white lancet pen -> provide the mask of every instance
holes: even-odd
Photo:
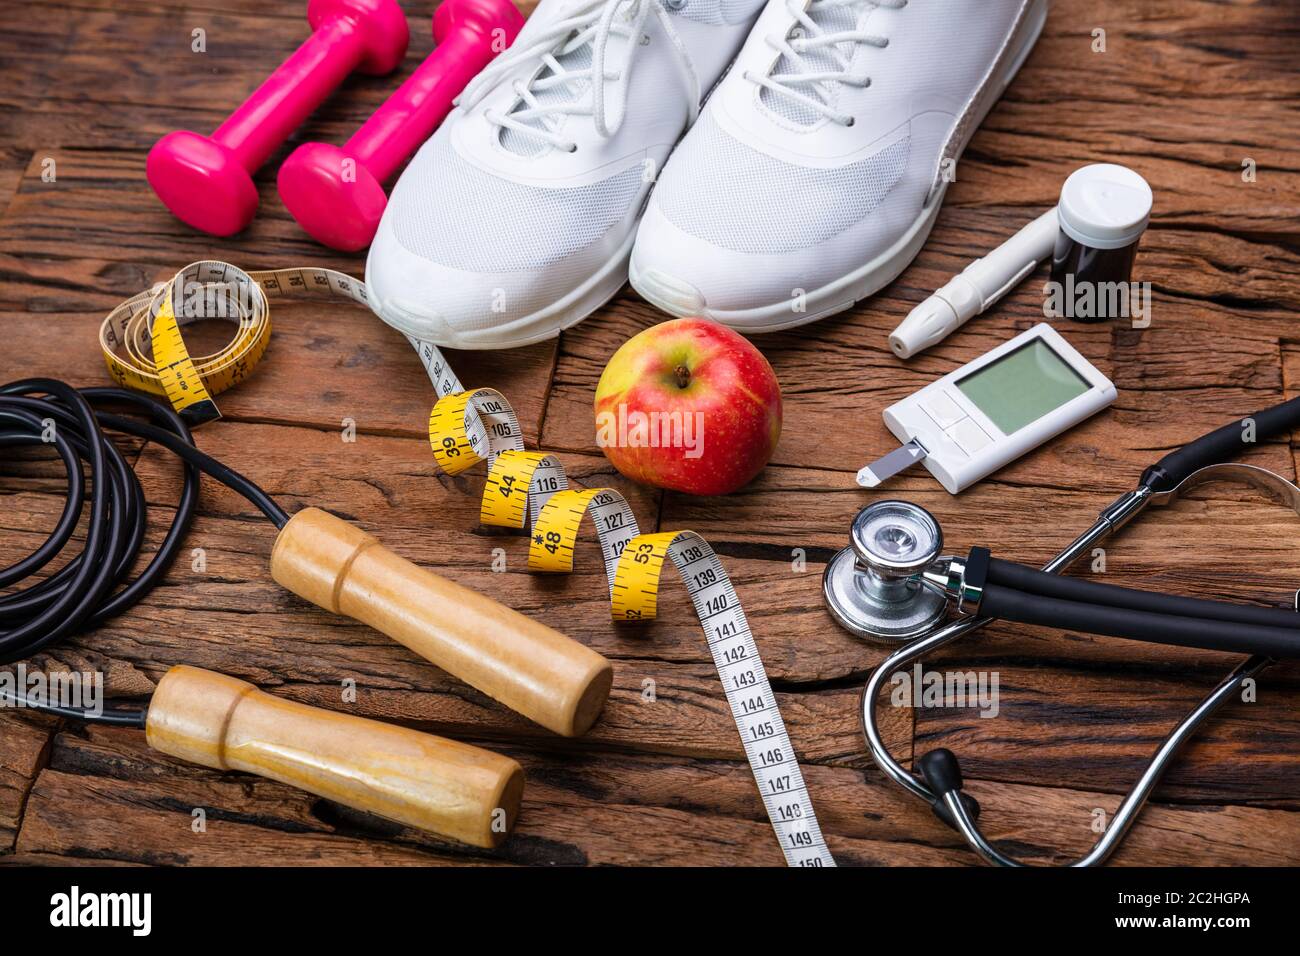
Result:
[[[1057,211],[1055,206],[1023,228],[1000,246],[973,262],[913,310],[889,337],[892,351],[901,358],[908,358],[940,342],[971,318],[985,311],[1031,273],[1043,259],[1051,255],[1059,229]]]

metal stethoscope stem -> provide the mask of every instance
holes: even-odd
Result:
[[[862,701],[862,727],[874,762],[884,773],[909,792],[932,806],[943,805],[953,824],[974,851],[991,864],[1006,866],[1026,865],[991,846],[956,790],[939,795],[894,759],[881,738],[874,714],[882,687],[894,675],[925,656],[992,622],[992,617],[971,617],[951,622],[931,634],[903,646],[883,661],[873,672],[864,689]],[[1087,854],[1068,865],[1091,866],[1104,862],[1121,843],[1172,760],[1205,720],[1231,699],[1244,681],[1255,677],[1273,662],[1267,657],[1253,656],[1233,670],[1175,727],[1157,749],[1135,786],[1127,794],[1106,830]],[[1178,489],[1171,493],[1155,493],[1144,485],[1123,495],[1101,513],[1095,523],[1042,569],[1050,573],[1062,572],[1099,542],[1108,538],[1153,503],[1165,504],[1176,497]]]

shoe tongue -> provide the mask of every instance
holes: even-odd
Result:
[[[587,79],[575,80],[532,92],[539,106],[572,102],[576,102],[587,95],[591,85]],[[535,155],[549,148],[547,143],[514,129],[503,127],[500,132],[500,143],[507,150],[521,156]],[[593,58],[592,46],[589,41],[554,57],[564,72],[582,71],[590,68]],[[524,125],[541,130],[549,129],[543,116],[519,121]],[[548,65],[538,75],[537,80],[556,75]],[[522,100],[511,110],[512,114],[530,108]]]
[[[863,3],[850,3],[827,6],[814,3],[807,14],[823,33],[835,33],[854,30],[863,11]],[[823,118],[823,114],[777,91],[762,86],[759,100],[769,109],[786,120],[805,126],[811,126]],[[852,57],[852,43],[842,43],[834,47],[815,47],[800,55],[805,72],[821,73],[840,69],[839,63],[832,54],[832,48],[842,57]],[[832,82],[815,84],[796,84],[790,87],[794,91],[832,106],[836,84]],[[801,71],[789,57],[782,55],[773,68],[771,76],[796,75]]]

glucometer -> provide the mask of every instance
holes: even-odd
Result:
[[[1109,405],[1117,397],[1114,385],[1047,323],[1041,323],[884,410],[885,424],[904,445],[858,472],[857,481],[863,487],[874,487],[918,461],[953,495]]]

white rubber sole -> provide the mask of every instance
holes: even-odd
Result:
[[[561,299],[533,313],[492,328],[458,333],[443,327],[432,333],[428,324],[421,322],[418,315],[409,315],[399,309],[379,307],[375,311],[385,323],[405,334],[440,347],[464,350],[496,350],[523,347],[557,337],[561,332],[577,324],[602,307],[619,292],[627,281],[628,264],[636,234],[635,224],[625,241],[613,257],[596,273]],[[367,264],[367,282],[371,281]]]
[[[903,236],[887,250],[867,264],[836,280],[806,294],[802,300],[803,311],[793,312],[791,299],[784,298],[773,304],[742,310],[718,310],[704,305],[698,308],[683,308],[679,301],[683,292],[673,284],[675,280],[658,277],[652,269],[641,275],[632,267],[629,278],[634,289],[656,307],[676,316],[700,316],[719,322],[745,334],[764,334],[802,326],[851,308],[859,301],[872,295],[891,282],[910,264],[926,241],[941,208],[946,184]]]
[[[640,273],[631,266],[629,278],[634,290],[657,308],[676,316],[701,316],[724,324],[743,334],[762,334],[795,328],[852,308],[856,303],[873,295],[897,278],[913,261],[927,240],[941,209],[947,186],[945,181],[905,232],[883,253],[851,272],[805,295],[801,312],[793,313],[788,297],[771,304],[740,310],[719,310],[708,307],[705,297],[671,277],[656,274],[653,269]],[[1046,22],[1049,2],[1042,2],[1030,13],[1020,45],[995,82],[996,93],[979,111],[977,120],[970,124],[970,132],[954,154],[959,159],[978,127],[1009,85],[1032,50]]]

